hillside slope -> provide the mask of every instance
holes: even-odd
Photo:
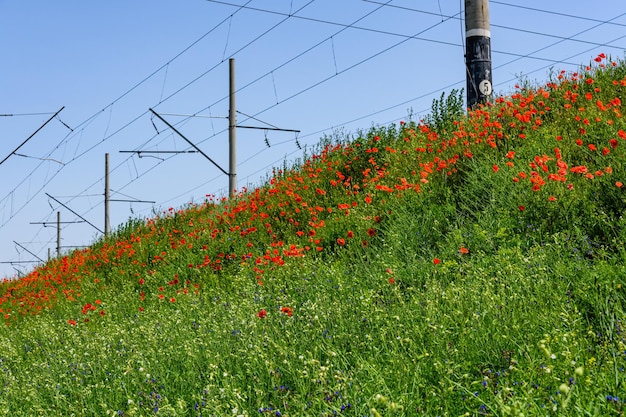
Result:
[[[6,325],[0,336],[0,415],[211,415],[323,416],[506,415],[624,415],[626,374],[625,291],[626,124],[621,97],[626,87],[626,64],[601,57],[578,73],[558,73],[544,86],[523,85],[513,94],[465,114],[455,92],[437,102],[424,122],[409,121],[350,137],[324,137],[318,148],[293,166],[275,170],[266,185],[225,200],[210,196],[201,204],[169,209],[156,218],[131,220],[105,240],[52,261],[19,280],[0,283],[0,309]]]

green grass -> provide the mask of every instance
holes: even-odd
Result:
[[[153,219],[132,219],[107,239],[46,264],[25,277],[0,284],[0,309],[6,324],[0,335],[0,415],[152,416],[528,416],[621,416],[626,408],[626,288],[625,238],[626,127],[620,98],[626,86],[626,64],[601,59],[577,74],[560,74],[544,86],[526,86],[486,107],[459,116],[458,99],[441,97],[426,125],[412,121],[373,130],[353,138],[323,138],[315,152],[294,166],[276,170],[265,185],[227,200],[211,198],[201,204],[168,210]]]

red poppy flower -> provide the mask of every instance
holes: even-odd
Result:
[[[262,319],[266,318],[267,314],[266,310],[264,309],[260,310],[257,314],[257,317]]]
[[[293,313],[293,312],[292,308],[288,307],[282,307],[281,310],[281,312],[289,317],[292,317]]]
[[[438,258],[434,258],[433,261],[434,265],[436,265],[440,264],[441,260]]]

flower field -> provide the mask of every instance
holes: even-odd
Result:
[[[455,100],[440,100],[425,121],[408,121],[351,136],[322,138],[317,148],[292,165],[276,168],[262,187],[242,190],[230,200],[207,194],[204,203],[169,209],[154,218],[130,220],[106,239],[43,265],[21,279],[0,282],[0,415],[15,416],[397,416],[623,416],[626,410],[626,126],[621,98],[626,90],[626,64],[601,55],[575,73],[553,72],[543,87],[523,83],[510,95],[498,97],[491,104],[465,112]]]

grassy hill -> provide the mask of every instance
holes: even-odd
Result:
[[[295,164],[275,170],[265,185],[227,200],[208,195],[202,204],[170,209],[155,218],[131,220],[105,240],[52,261],[18,280],[0,283],[0,312],[6,324],[0,333],[0,415],[149,416],[523,416],[623,416],[626,405],[626,218],[626,125],[621,98],[626,88],[626,64],[602,56],[576,73],[554,73],[543,87],[527,84],[487,106],[465,113],[457,91],[435,102],[425,122],[409,121],[350,137],[325,137],[314,152]]]

